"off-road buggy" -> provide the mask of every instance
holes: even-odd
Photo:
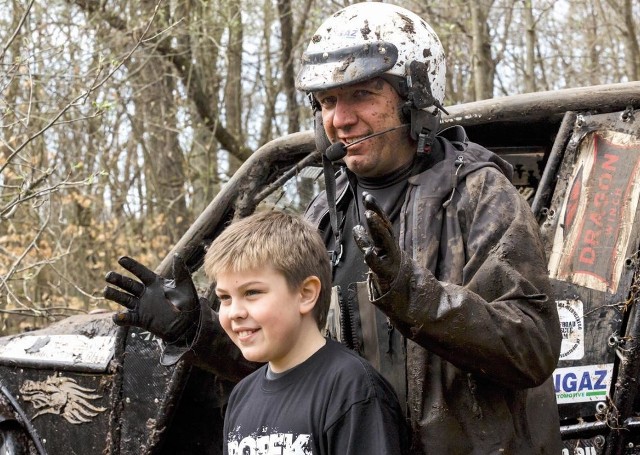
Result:
[[[550,276],[554,285],[563,334],[561,358],[554,376],[564,447],[561,455],[640,454],[640,354],[639,349],[640,315],[638,308],[640,257],[640,118],[640,82],[514,96],[450,107],[442,126],[463,125],[470,139],[492,149],[515,166],[514,184],[530,202],[545,241]],[[0,454],[220,454],[224,400],[233,385],[182,361],[171,368],[159,365],[161,342],[146,331],[114,327],[109,312],[68,318],[41,330],[0,338]],[[206,247],[233,217],[243,217],[258,209],[274,207],[301,211],[322,186],[320,155],[315,149],[311,130],[274,140],[255,152],[224,187],[155,271],[166,274],[173,254],[179,252],[197,277]]]

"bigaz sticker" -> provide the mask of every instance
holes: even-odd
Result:
[[[613,368],[613,364],[607,364],[580,366],[561,368],[556,369],[553,374],[554,383],[556,398],[558,404],[574,403],[596,401],[605,401],[611,383]]]
[[[563,448],[562,451],[562,455],[598,455],[598,453],[595,447],[576,447],[571,450],[568,448]]]
[[[562,340],[560,356],[560,360],[578,360],[584,358],[584,330],[583,307],[582,301],[575,299],[569,300],[558,300],[557,304],[562,336]]]

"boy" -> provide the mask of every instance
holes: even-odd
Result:
[[[268,363],[237,384],[230,396],[224,422],[224,454],[353,454],[384,455],[405,453],[408,441],[403,414],[391,386],[363,359],[337,342],[324,337],[322,331],[326,323],[330,297],[331,279],[329,260],[324,243],[315,229],[299,217],[278,211],[269,211],[255,214],[232,224],[213,242],[206,254],[204,268],[208,277],[216,283],[216,293],[220,301],[219,319],[223,328],[248,361]]]

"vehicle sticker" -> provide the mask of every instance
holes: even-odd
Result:
[[[596,401],[606,401],[607,394],[611,383],[613,368],[613,363],[609,364],[591,365],[559,368],[554,371],[553,376],[557,403],[560,404],[585,402]]]
[[[595,447],[577,447],[572,450],[565,448],[562,449],[562,455],[595,455],[599,454]]]
[[[92,417],[96,416],[107,409],[90,403],[90,400],[102,399],[101,395],[95,394],[96,389],[91,389],[78,385],[76,379],[53,375],[42,381],[36,381],[26,380],[19,390],[24,401],[32,403],[37,411],[30,420],[44,414],[53,414],[60,415],[70,423],[75,424],[90,422]]]
[[[640,140],[629,134],[604,131],[596,131],[586,135],[581,144],[580,154],[574,167],[565,196],[549,259],[550,277],[605,292],[616,293],[624,266],[631,232],[634,225],[640,190]]]
[[[14,362],[19,365],[32,366],[41,366],[48,365],[65,368],[70,370],[89,371],[105,371],[114,353],[115,336],[95,336],[90,338],[83,335],[58,335],[51,334],[38,336],[32,335],[26,335],[13,338],[4,345],[0,345],[0,359]]]
[[[578,360],[584,358],[584,334],[583,305],[582,301],[575,299],[569,300],[558,300],[557,303],[562,336],[562,340],[560,356],[560,360]]]

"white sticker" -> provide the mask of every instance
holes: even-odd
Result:
[[[560,360],[578,360],[584,358],[584,322],[583,303],[579,300],[558,300],[557,303],[561,329],[562,337]]]
[[[560,368],[556,369],[553,374],[554,383],[557,403],[560,404],[585,402],[596,401],[606,401],[606,397],[611,383],[613,368],[613,364],[601,364],[599,365],[591,365]]]
[[[6,359],[24,365],[40,365],[50,363],[59,367],[63,366],[72,369],[76,368],[81,370],[104,371],[114,354],[115,336],[97,336],[90,338],[83,335],[52,335],[36,336],[29,335],[13,338],[5,345],[0,347],[0,359]]]

